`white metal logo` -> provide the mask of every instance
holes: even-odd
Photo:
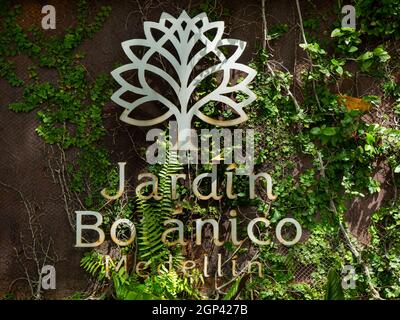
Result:
[[[202,13],[192,19],[184,10],[178,18],[162,12],[159,22],[144,22],[145,39],[134,39],[123,42],[122,47],[131,62],[114,70],[111,74],[122,87],[111,96],[113,101],[126,109],[121,116],[121,120],[127,123],[138,126],[151,126],[162,122],[175,115],[178,125],[178,137],[180,149],[184,149],[189,138],[192,118],[196,116],[207,123],[220,126],[232,126],[247,121],[247,116],[242,108],[256,100],[255,94],[250,90],[248,86],[255,76],[257,72],[246,65],[236,62],[246,48],[246,42],[235,39],[223,39],[224,21],[210,22],[206,14]],[[130,113],[141,105],[156,100],[168,109],[165,113],[151,120],[142,120],[131,117]],[[200,108],[212,101],[219,102],[232,108],[238,115],[234,120],[214,119],[204,114]],[[167,82],[172,88],[178,99],[175,103],[150,86],[146,78],[146,72],[155,74]],[[222,74],[220,83],[214,91],[208,92],[198,99],[193,99],[193,94],[200,83],[209,76],[218,72]],[[175,72],[177,79],[167,72],[149,61],[153,55],[158,55],[170,63]],[[214,64],[206,67],[191,79],[193,72],[199,68],[199,61],[211,54],[216,58]],[[122,73],[132,70],[137,70],[139,86],[131,84],[123,78]],[[247,75],[239,82],[233,84],[232,70],[237,70]],[[140,97],[133,102],[129,102],[121,97],[128,91]],[[141,58],[131,50],[136,46],[145,47],[146,51]],[[235,47],[235,51],[229,56],[223,52],[222,47]],[[165,48],[167,43],[172,44],[177,53],[174,54]],[[237,92],[243,93],[243,97],[239,101],[231,96]],[[162,36],[156,40],[152,31],[156,31]],[[210,33],[214,34],[210,39]]]

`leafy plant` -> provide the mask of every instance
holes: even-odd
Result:
[[[240,177],[233,177],[237,199],[205,203],[194,201],[186,185],[179,188],[183,195],[181,206],[190,213],[187,218],[188,226],[194,217],[219,218],[227,208],[251,206],[269,218],[272,227],[289,212],[310,233],[306,240],[284,251],[272,241],[271,245],[256,248],[265,268],[265,277],[238,278],[223,298],[234,299],[240,292],[241,298],[270,299],[317,299],[370,298],[371,291],[365,275],[358,274],[356,290],[343,292],[335,267],[345,262],[360,267],[340,233],[339,222],[343,221],[348,201],[380,190],[380,183],[373,178],[380,164],[389,169],[391,179],[386,181],[396,190],[399,186],[400,160],[400,134],[396,125],[386,125],[400,113],[400,87],[397,80],[398,63],[392,40],[399,37],[398,14],[399,1],[356,0],[358,29],[340,28],[334,23],[332,32],[321,34],[320,27],[323,17],[304,17],[307,38],[310,30],[316,35],[301,45],[310,58],[299,74],[294,75],[272,62],[272,55],[266,51],[258,51],[250,67],[258,71],[250,89],[258,96],[249,109],[246,127],[256,130],[255,161],[257,168],[270,172],[274,182],[274,191],[279,197],[272,203],[263,199],[247,200],[248,182]],[[183,170],[170,149],[166,165],[150,167],[151,171],[159,176],[159,190],[162,200],[126,199],[105,204],[98,191],[107,184],[113,192],[119,182],[116,169],[110,169],[109,154],[100,144],[106,133],[101,110],[112,94],[112,84],[108,76],[100,75],[92,80],[87,74],[80,45],[94,36],[101,28],[110,12],[110,7],[102,7],[91,20],[89,1],[79,0],[78,5],[77,23],[62,35],[48,38],[38,29],[24,30],[17,22],[22,7],[12,6],[11,1],[0,1],[2,24],[0,35],[0,76],[13,86],[23,86],[23,98],[8,107],[15,112],[36,112],[39,122],[36,132],[47,143],[59,147],[61,152],[72,151],[77,157],[65,166],[68,188],[79,196],[86,207],[104,211],[104,229],[109,228],[112,221],[120,217],[138,219],[138,258],[151,261],[147,279],[143,279],[125,269],[111,270],[112,280],[105,279],[105,258],[94,251],[85,254],[81,262],[82,268],[109,288],[115,299],[203,299],[197,288],[204,283],[200,273],[196,268],[188,275],[164,268],[157,272],[157,267],[170,253],[174,254],[174,267],[179,266],[183,257],[179,247],[173,249],[165,247],[160,236],[165,231],[164,220],[170,218],[176,204],[170,199],[171,182],[169,175]],[[400,297],[399,275],[399,199],[391,199],[373,214],[370,227],[371,243],[361,251],[361,256],[372,269],[372,283],[383,298],[391,299]],[[346,93],[341,92],[341,81],[351,77],[355,82],[360,74],[368,74],[382,89],[382,96],[363,96],[380,114],[379,121],[369,114],[370,120],[361,111],[349,110],[340,97],[357,94],[353,87]],[[229,17],[229,12],[213,0],[206,0],[193,10],[198,13],[205,11],[212,20]],[[207,117],[229,119],[235,115],[214,101],[206,104],[202,110]],[[25,83],[17,74],[13,58],[22,54],[28,56],[34,63],[26,68],[30,79]],[[201,82],[196,93],[201,99],[218,87],[218,77],[213,75]],[[55,83],[42,81],[38,69],[42,67],[56,70],[59,77]],[[268,40],[274,40],[289,30],[287,26],[279,24],[269,29]],[[209,170],[207,166],[200,165],[196,168],[185,168],[189,174]],[[298,266],[307,266],[308,273],[299,281]],[[207,124],[195,120],[195,129],[208,128]],[[238,104],[249,97],[239,93],[235,98]],[[133,245],[118,251],[122,253],[133,253]],[[236,250],[230,242],[224,248],[232,253]],[[131,216],[137,208],[139,216]],[[210,64],[217,62],[208,56]],[[241,247],[240,254],[247,252]],[[224,54],[230,53],[222,48]]]
[[[398,16],[398,12],[400,12],[400,0],[354,0],[355,4],[357,16],[360,26],[361,31],[373,36],[385,38],[392,36],[399,38],[400,36],[400,26]]]
[[[140,234],[139,243],[140,257],[143,259],[148,259],[152,262],[157,262],[169,253],[162,241],[161,236],[165,230],[164,221],[171,218],[171,215],[174,210],[174,204],[171,198],[171,179],[170,175],[179,172],[182,168],[177,159],[177,155],[175,151],[167,150],[167,159],[166,163],[162,165],[161,169],[158,174],[159,178],[159,189],[162,200],[147,200],[143,197],[138,196],[138,211],[140,214],[141,220],[139,232]]]
[[[80,264],[83,269],[94,277],[95,277],[99,280],[97,281],[102,281],[105,279],[106,273],[104,258],[103,256],[94,251],[91,251],[86,253],[82,259]]]
[[[326,291],[325,300],[344,300],[344,295],[343,290],[341,284],[341,280],[340,276],[335,269],[331,268],[328,273],[327,281],[326,286]]]

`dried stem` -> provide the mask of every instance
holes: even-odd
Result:
[[[27,282],[31,292],[32,297],[36,300],[42,299],[42,270],[45,265],[49,263],[55,264],[60,260],[55,252],[51,252],[53,247],[54,242],[51,236],[45,246],[42,231],[42,227],[39,220],[43,214],[38,214],[35,208],[36,208],[24,195],[20,190],[10,185],[4,183],[0,181],[0,185],[17,193],[25,207],[27,214],[30,243],[26,242],[21,232],[20,241],[22,246],[22,250],[18,250],[15,246],[14,249],[16,254],[17,260],[22,267],[24,271],[25,276],[16,279],[12,281],[9,287],[10,292],[12,288],[18,281],[23,280]],[[27,264],[31,260],[35,268],[33,275],[29,270]]]

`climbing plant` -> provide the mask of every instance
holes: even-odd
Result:
[[[279,299],[400,298],[399,200],[398,195],[400,167],[400,134],[398,122],[400,111],[399,58],[396,46],[400,33],[398,23],[399,1],[353,0],[356,7],[358,29],[340,28],[339,20],[332,23],[325,34],[318,33],[320,22],[310,13],[303,16],[300,9],[301,24],[298,32],[302,39],[298,46],[305,58],[303,64],[296,65],[293,73],[277,62],[271,49],[276,41],[293,31],[285,24],[265,29],[265,43],[256,46],[250,66],[258,72],[251,86],[258,98],[246,111],[250,118],[242,127],[256,129],[255,166],[272,174],[277,200],[264,199],[261,185],[258,200],[249,200],[247,179],[235,176],[234,183],[237,199],[203,202],[197,200],[186,185],[179,186],[180,200],[175,203],[170,198],[170,174],[185,171],[189,177],[210,171],[210,165],[183,166],[173,159],[162,165],[148,168],[160,178],[159,191],[163,199],[158,201],[126,196],[109,203],[99,195],[103,186],[111,186],[109,192],[117,191],[118,175],[101,141],[107,133],[103,119],[103,108],[113,92],[113,83],[107,74],[89,77],[80,45],[100,31],[111,11],[111,7],[101,7],[93,17],[88,1],[78,0],[77,23],[62,35],[48,37],[36,28],[26,30],[17,23],[22,8],[4,0],[0,4],[2,27],[0,33],[0,77],[14,87],[21,88],[22,98],[8,106],[13,112],[34,112],[39,122],[36,132],[49,145],[56,147],[63,160],[60,170],[65,192],[75,195],[85,208],[104,211],[104,228],[108,231],[114,218],[130,218],[138,224],[138,240],[126,248],[117,248],[118,254],[130,254],[149,261],[148,276],[140,279],[132,270],[111,268],[111,278],[106,277],[103,255],[95,251],[87,252],[80,264],[96,281],[109,287],[112,294],[102,294],[101,298],[130,299],[181,299],[220,298]],[[204,280],[196,268],[189,276],[157,266],[172,253],[177,267],[186,254],[180,247],[168,248],[161,242],[161,235],[165,230],[164,221],[171,217],[177,206],[186,213],[185,222],[189,227],[196,218],[217,218],[223,221],[229,208],[251,207],[269,219],[273,229],[280,219],[289,215],[297,219],[306,231],[306,237],[294,247],[282,248],[269,233],[261,233],[271,240],[270,245],[238,249],[239,254],[246,256],[255,251],[263,265],[265,277],[253,273],[248,277],[238,276],[232,283],[225,291],[216,290],[207,297],[199,293]],[[346,220],[350,202],[379,193],[381,186],[375,175],[380,168],[386,168],[393,196],[371,216],[369,244],[363,244],[350,232]],[[341,291],[337,271],[346,264],[354,266],[357,275],[355,288]],[[220,8],[212,1],[205,1],[191,13],[205,11],[212,20],[229,19],[231,12]],[[358,96],[356,83],[360,77],[372,78],[377,89],[374,95]],[[29,79],[24,81],[17,75],[14,57],[26,55],[33,63],[26,68]],[[233,116],[212,102],[204,106],[204,115],[216,118]],[[218,87],[218,77],[210,77],[199,87],[199,96]],[[42,68],[55,70],[58,81],[45,81],[41,75]],[[245,217],[238,216],[239,235],[244,234]],[[230,253],[236,253],[234,245],[228,242],[223,249]],[[195,129],[209,128],[204,123],[195,120]],[[302,279],[298,271],[307,269],[307,279]],[[66,161],[65,152],[73,153],[73,161]],[[345,81],[356,84],[343,90]],[[227,167],[219,165],[220,177]],[[339,12],[336,3],[331,12]]]

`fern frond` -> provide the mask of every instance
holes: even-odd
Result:
[[[105,265],[104,261],[103,256],[94,251],[85,254],[83,258],[81,260],[80,264],[82,268],[94,277],[95,277],[100,281],[104,280],[106,274]]]
[[[177,159],[177,155],[176,151],[167,150],[167,159],[166,163],[162,165],[158,175],[159,179],[159,193],[162,199],[158,201],[153,199],[148,200],[138,197],[138,202],[139,212],[141,215],[141,222],[139,226],[139,251],[141,259],[146,259],[152,262],[159,261],[169,255],[169,251],[163,243],[161,239],[161,235],[165,230],[164,221],[171,218],[172,213],[174,209],[174,203],[171,197],[171,174],[175,174],[183,169]]]

